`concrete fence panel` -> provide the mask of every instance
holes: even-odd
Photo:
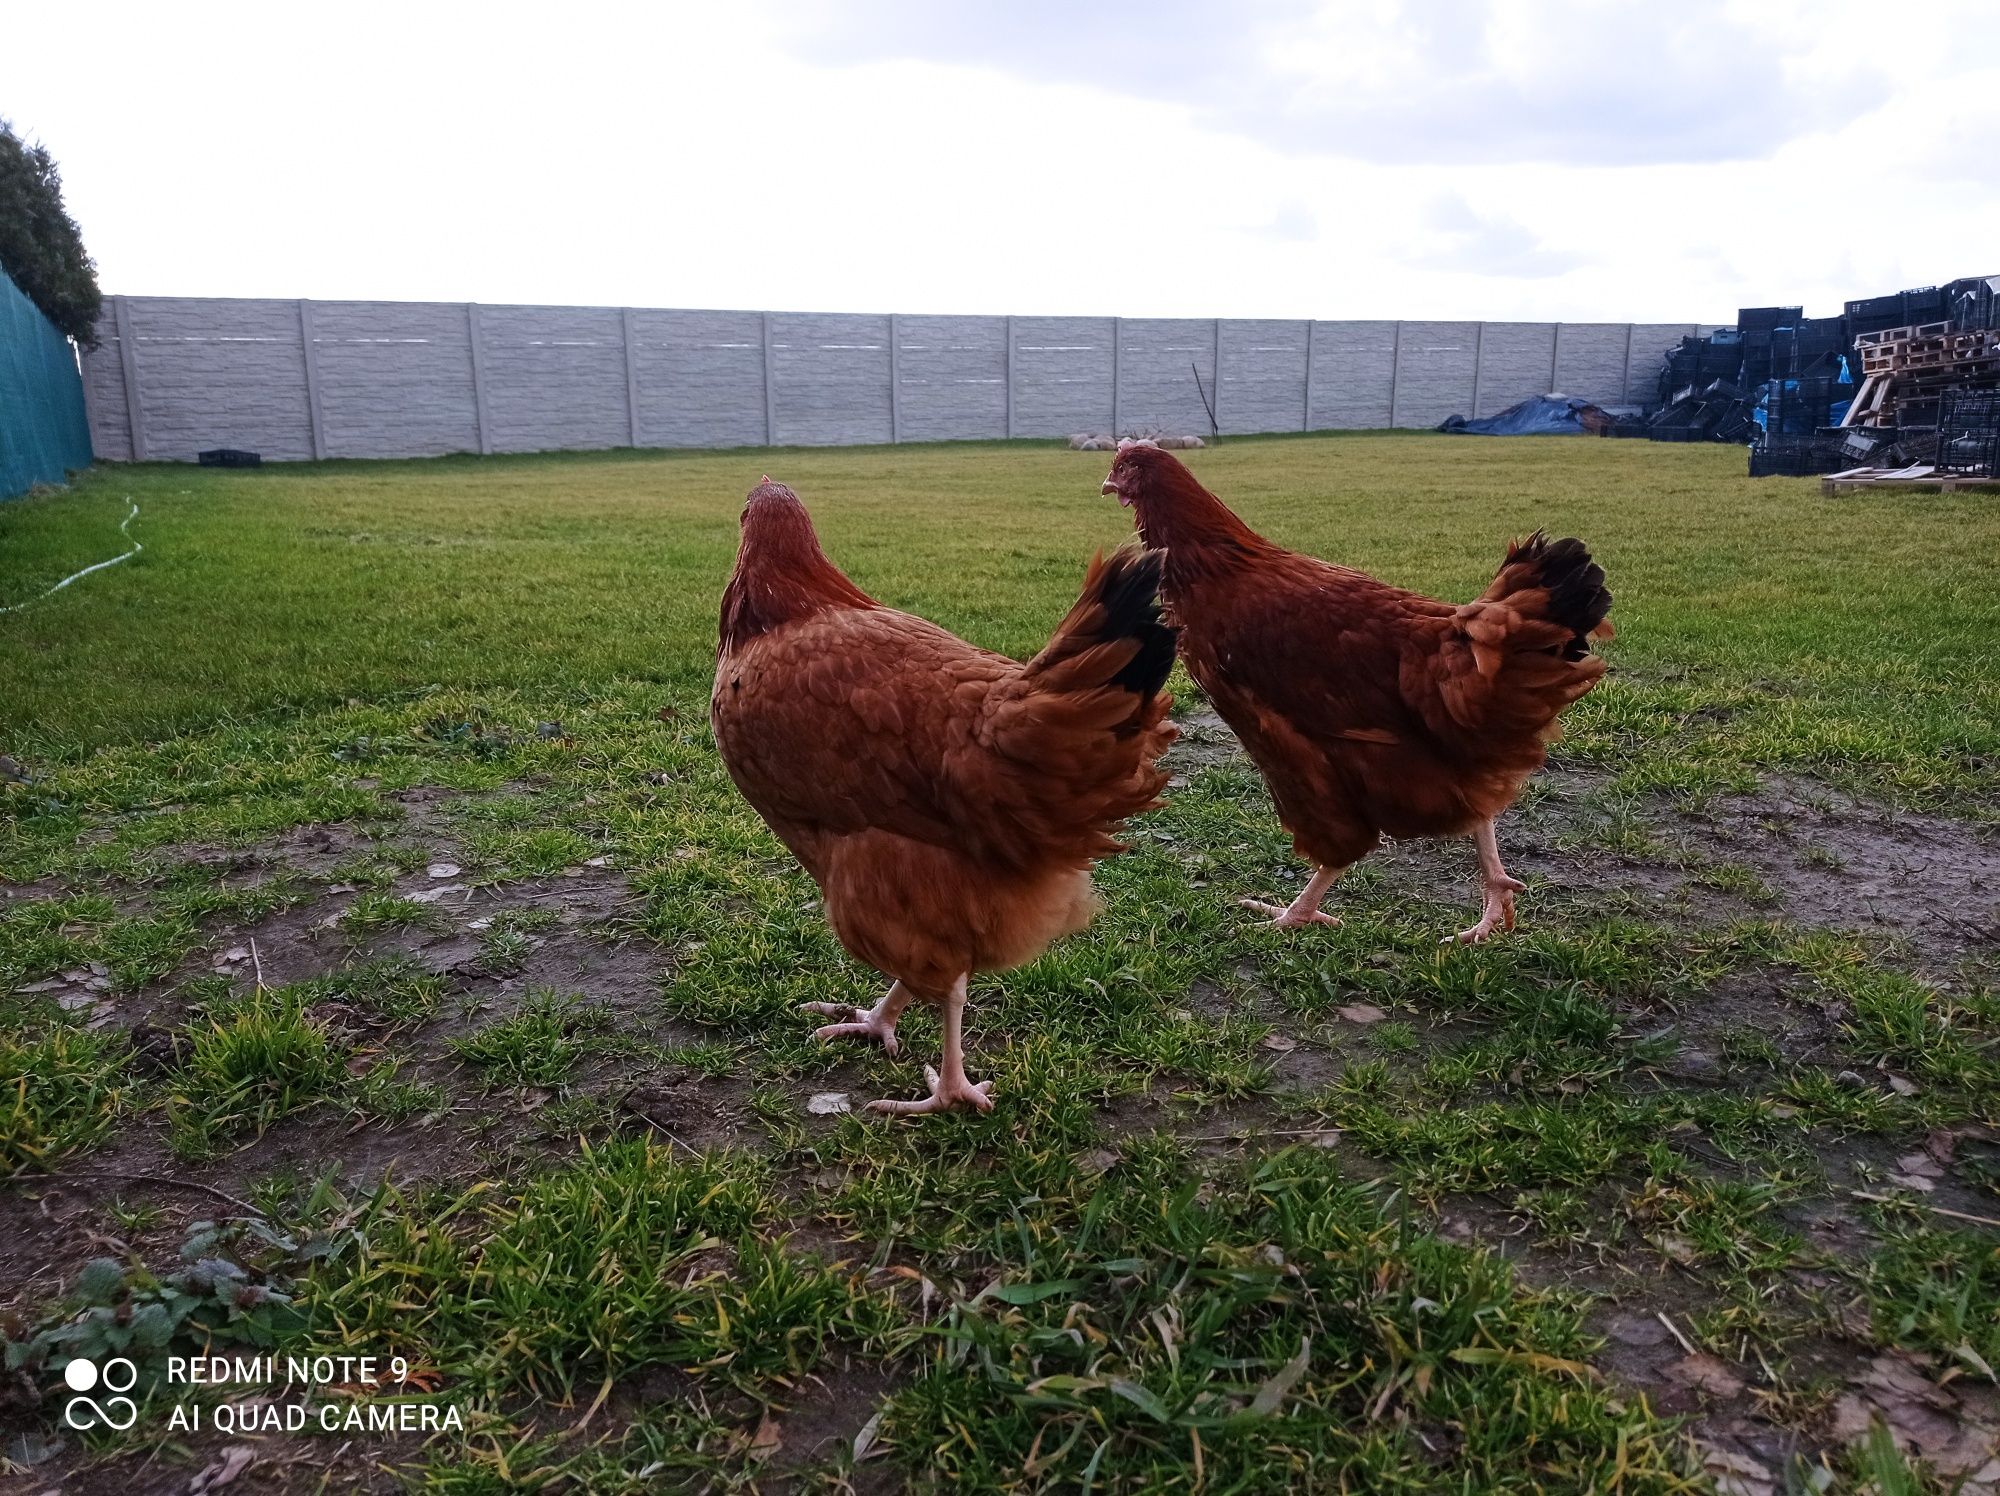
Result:
[[[481,369],[488,420],[487,449],[496,451],[585,450],[631,445],[623,318],[620,309],[491,305],[480,307]]]
[[[315,358],[328,455],[336,457],[407,457],[481,450],[481,432],[474,384],[469,309],[464,303],[328,302],[311,303]]]
[[[1005,437],[1008,433],[1008,318],[998,317],[904,315],[895,319],[897,344],[897,439],[903,441],[945,440]]]
[[[1118,334],[1117,318],[1015,317],[1013,323],[1014,435],[1019,436],[1059,436],[1079,432],[1109,432],[1114,424],[1115,346]]]
[[[307,399],[304,354],[296,302],[278,300],[133,298],[126,310],[127,343],[119,351],[130,356],[145,422],[145,454],[152,459],[191,460],[199,450],[220,446],[245,447],[279,459],[309,459],[314,455]]]
[[[1224,320],[1221,325],[1221,365],[1217,382],[1220,430],[1233,434],[1305,429],[1304,401],[1309,324],[1300,320]]]
[[[1464,414],[1471,406],[1480,324],[1468,322],[1404,321],[1401,328],[1393,425],[1420,428],[1435,427],[1451,414]]]
[[[1400,324],[1390,321],[1335,321],[1314,323],[1308,429],[1367,429],[1391,426]]]
[[[1210,401],[1216,398],[1215,368],[1217,323],[1212,319],[1146,319],[1122,318],[1118,383],[1118,424],[1120,432],[1158,429],[1165,432],[1208,434],[1211,422],[1201,394],[1204,389]]]
[[[1551,392],[1550,377],[1555,364],[1557,328],[1551,323],[1487,322],[1479,330],[1478,399],[1464,412],[1473,419],[1489,415],[1531,397]]]
[[[1559,324],[1554,379],[1551,390],[1608,403],[1617,403],[1617,392],[1622,391],[1626,381],[1625,363],[1630,329],[1626,324]]]
[[[786,445],[831,445],[881,443],[892,441],[890,319],[884,315],[773,313],[770,318],[770,351],[775,443]]]
[[[768,441],[765,351],[762,314],[754,312],[696,311],[634,309],[631,313],[633,370],[638,398],[636,446],[717,447],[764,445]]]

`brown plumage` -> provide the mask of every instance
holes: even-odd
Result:
[[[1025,664],[970,645],[927,621],[881,606],[849,581],[822,552],[805,508],[790,490],[767,479],[748,496],[735,570],[724,593],[711,723],[731,779],[823,890],[828,919],[847,951],[893,979],[891,990],[872,1012],[818,1003],[810,1008],[847,1017],[819,1032],[874,1037],[895,1052],[895,1019],[913,996],[944,1008],[945,1059],[926,1102],[875,1104],[889,1111],[928,1111],[959,1103],[988,1108],[987,1085],[970,1086],[961,1068],[960,1019],[968,974],[1016,966],[1087,923],[1095,909],[1090,864],[1120,849],[1113,835],[1122,819],[1152,806],[1166,779],[1155,763],[1175,736],[1162,686],[1174,660],[1174,635],[1158,618],[1159,556],[1132,546],[1091,563],[1080,598],[1041,653]]]
[[[1611,636],[1604,576],[1581,542],[1535,536],[1510,546],[1493,584],[1464,606],[1438,601],[1274,545],[1255,533],[1165,451],[1138,444],[1122,447],[1103,489],[1133,507],[1146,545],[1166,550],[1161,591],[1189,670],[1260,769],[1297,850],[1320,870],[1299,900],[1276,915],[1282,925],[1329,919],[1317,907],[1335,876],[1378,844],[1379,838],[1472,835],[1479,841],[1487,904],[1480,923],[1459,937],[1475,941],[1513,922],[1512,896],[1519,888],[1500,865],[1492,824],[1543,762],[1561,711],[1592,688],[1607,668],[1589,641]]]

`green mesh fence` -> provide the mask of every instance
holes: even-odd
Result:
[[[16,496],[37,483],[62,483],[68,471],[89,466],[92,456],[82,385],[70,344],[5,275],[0,271],[0,499]]]

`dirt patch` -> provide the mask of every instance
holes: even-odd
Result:
[[[1604,781],[1592,774],[1553,766],[1531,783],[1538,793],[1501,820],[1501,849],[1511,872],[1567,898],[1616,899],[1635,909],[1669,905],[1677,915],[1712,925],[1747,917],[1781,917],[1798,925],[1886,936],[1905,942],[1936,975],[1949,976],[1965,959],[1988,960],[2000,949],[2000,825],[1895,810],[1804,779],[1773,777],[1755,793],[1723,797],[1695,809],[1654,798],[1636,809],[1654,851],[1639,853],[1604,845],[1605,827],[1589,806]],[[1476,866],[1469,849],[1430,840],[1387,845],[1366,860],[1388,877],[1422,884],[1440,895],[1461,886],[1474,910]],[[1183,718],[1183,736],[1168,759],[1178,784],[1205,766],[1248,760],[1224,722],[1205,707]],[[1526,915],[1539,889],[1521,900]]]

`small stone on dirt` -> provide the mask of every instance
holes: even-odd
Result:
[[[1636,1314],[1619,1316],[1606,1327],[1610,1337],[1624,1344],[1639,1347],[1648,1347],[1666,1343],[1671,1337],[1665,1327],[1654,1317]]]
[[[1920,1088],[1912,1081],[1902,1076],[1894,1074],[1889,1074],[1886,1078],[1891,1089],[1898,1095],[1908,1097],[1917,1095]]]
[[[1341,1007],[1338,1011],[1341,1018],[1348,1022],[1360,1025],[1370,1025],[1383,1021],[1389,1016],[1386,1011],[1370,1004],[1358,1003]]]
[[[1297,1041],[1283,1034],[1273,1033],[1265,1036],[1260,1042],[1262,1048],[1281,1054],[1293,1051],[1297,1046]]]
[[[807,1102],[807,1112],[812,1115],[838,1115],[848,1113],[852,1111],[849,1095],[845,1093],[833,1092],[815,1093]]]
[[[439,862],[428,865],[427,875],[430,879],[437,880],[454,878],[460,874],[461,869],[459,865],[449,862]]]
[[[1719,1399],[1733,1399],[1742,1395],[1747,1385],[1726,1363],[1713,1356],[1698,1352],[1669,1365],[1666,1369],[1667,1374],[1676,1380]]]
[[[411,902],[422,903],[430,903],[437,902],[453,894],[469,894],[472,890],[466,885],[454,883],[416,891],[408,895]]]

